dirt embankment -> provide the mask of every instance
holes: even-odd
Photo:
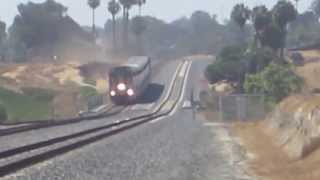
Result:
[[[294,95],[289,97],[282,101],[268,117],[263,121],[252,123],[236,123],[233,128],[234,135],[240,138],[245,149],[253,155],[249,160],[252,173],[259,177],[259,179],[276,180],[320,180],[320,169],[319,165],[320,159],[320,95],[310,94],[310,92],[315,92],[319,93],[320,86],[318,78],[320,77],[320,50],[300,51],[304,58],[304,64],[300,66],[296,67],[296,72],[305,79],[305,86],[304,91],[310,95]]]
[[[263,179],[274,180],[281,180],[285,179],[296,180],[316,180],[320,179],[320,169],[318,165],[320,161],[320,96],[310,95],[301,96],[292,96],[286,99],[278,105],[274,112],[269,115],[266,120],[256,123],[239,123],[234,126],[234,134],[241,138],[245,147],[250,153],[254,155],[250,162],[252,172]]]
[[[274,134],[270,134],[268,131],[268,125],[263,122],[257,123],[239,123],[234,125],[233,130],[235,136],[240,137],[241,142],[250,156],[247,164],[249,165],[249,174],[252,174],[256,179],[267,180],[320,180],[320,170],[319,166],[320,156],[320,150],[317,150],[312,153],[304,158],[303,159],[295,160],[289,157],[287,153],[276,142]]]
[[[53,109],[48,110],[50,115],[53,114],[61,116],[65,118],[75,116],[78,112],[80,107],[76,107],[87,103],[80,98],[82,87],[90,87],[97,90],[98,93],[103,94],[107,92],[108,85],[107,80],[107,75],[109,70],[112,65],[105,63],[94,63],[84,64],[73,62],[67,63],[38,63],[16,64],[4,65],[0,67],[0,88],[6,89],[19,94],[24,95],[26,88],[32,88],[34,92],[38,89],[43,89],[54,92],[54,96],[47,106]],[[4,103],[5,102],[0,99],[0,102]]]
[[[304,51],[296,51],[296,53],[300,53],[303,58],[303,62],[295,68],[296,73],[305,79],[305,90],[308,90],[306,91],[311,92],[320,91],[320,85],[318,82],[318,77],[320,77],[320,50],[306,50]]]

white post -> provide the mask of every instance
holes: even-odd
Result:
[[[222,95],[219,95],[219,117],[220,121],[223,121],[223,112],[222,99]]]

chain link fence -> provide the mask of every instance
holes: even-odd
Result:
[[[208,111],[213,112],[216,119],[220,121],[252,121],[261,120],[265,118],[266,116],[272,109],[269,104],[265,95],[251,95],[245,94],[223,95],[219,95],[211,93],[205,92],[201,92],[200,94],[201,106],[204,107]]]

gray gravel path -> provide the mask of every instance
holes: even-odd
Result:
[[[248,179],[239,172],[239,167],[229,158],[234,156],[233,152],[227,146],[223,136],[226,131],[223,126],[207,126],[205,121],[200,119],[194,120],[189,110],[180,110],[172,116],[152,123],[149,123],[101,141],[35,166],[26,169],[6,179],[31,180],[35,179],[54,180],[66,179],[93,180],[229,180]],[[193,73],[186,91],[190,91],[192,86],[197,86],[193,80],[198,80],[201,73],[199,70],[203,68],[204,64],[199,65],[195,64],[192,69]]]
[[[29,180],[33,179],[58,180],[62,179],[97,180],[168,180],[190,180],[211,180],[215,179],[220,180],[227,180],[240,179],[236,172],[236,168],[230,164],[224,153],[223,143],[216,134],[212,132],[212,127],[205,127],[200,120],[191,120],[191,112],[183,111],[169,118],[154,123],[150,123],[129,131],[91,145],[63,156],[58,157],[47,162],[24,170],[13,176],[5,179]]]

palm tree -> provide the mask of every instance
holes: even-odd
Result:
[[[92,27],[92,32],[94,36],[95,37],[96,37],[95,22],[95,11],[98,6],[100,6],[100,0],[88,0],[88,4],[90,7],[91,9],[92,7],[92,24],[93,22]]]
[[[142,5],[146,3],[146,0],[137,0],[138,2],[137,3],[139,7],[139,16],[141,16],[141,13]]]
[[[244,27],[247,21],[248,19],[249,21],[250,15],[250,11],[248,7],[247,7],[243,4],[238,4],[236,5],[235,5],[232,11],[231,15],[231,19],[237,23],[242,30],[244,30]]]
[[[246,22],[250,19],[250,13],[251,13],[248,7],[247,7],[243,4],[239,4],[235,5],[232,11],[231,15],[231,19],[240,27],[241,31],[242,34],[239,36],[239,40],[242,44],[243,43],[246,41],[245,32],[245,26]]]
[[[121,4],[123,7],[122,6],[123,12],[123,17],[124,27],[123,36],[124,46],[127,46],[128,42],[129,25],[129,13],[130,9],[133,5],[137,4],[137,1],[135,0],[119,0]]]
[[[113,26],[113,45],[115,51],[116,49],[116,17],[115,19],[116,14],[118,14],[121,8],[119,3],[114,0],[111,0],[108,5],[108,10],[112,16]]]
[[[275,22],[275,24],[279,27],[282,32],[282,47],[280,52],[280,56],[283,57],[284,55],[284,49],[286,40],[287,30],[287,26],[290,22],[295,20],[298,14],[293,4],[289,2],[284,0],[281,0],[275,5],[272,11],[273,13],[273,18]]]
[[[269,11],[264,5],[260,5],[262,6],[258,6],[254,7],[251,13],[251,17],[255,31],[254,43],[256,47],[260,45],[261,45],[264,43],[260,41],[264,38],[262,36],[272,21],[271,13]],[[260,44],[258,45],[258,39],[260,42]]]

